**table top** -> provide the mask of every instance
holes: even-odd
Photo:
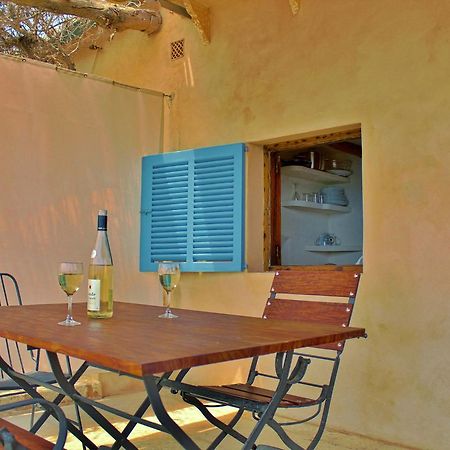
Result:
[[[114,316],[110,319],[89,319],[86,315],[86,303],[74,304],[74,318],[82,323],[79,327],[63,327],[56,323],[64,319],[67,312],[67,304],[52,304],[0,307],[0,336],[50,351],[76,357],[107,368],[138,376],[153,374],[202,365],[244,358],[333,342],[364,335],[365,329],[285,320],[265,320],[260,318],[177,309],[172,309],[179,317],[175,319],[162,319],[157,316],[165,311],[163,307],[121,302],[114,302]]]

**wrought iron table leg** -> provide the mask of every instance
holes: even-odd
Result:
[[[227,431],[222,430],[220,434],[213,441],[208,448],[209,449],[215,449],[223,440],[229,433],[225,432]],[[242,407],[235,415],[231,421],[227,424],[228,427],[233,428],[237,423],[239,421],[245,410]]]
[[[143,415],[147,410],[150,406],[150,402],[148,398],[147,396],[141,404],[137,410],[135,414],[139,417],[142,417]],[[122,434],[123,438],[127,438],[137,424],[138,423],[129,422],[126,426],[122,432]],[[120,448],[121,444],[121,440],[117,440],[113,445],[110,450],[117,450]]]
[[[103,430],[109,434],[116,440],[122,440],[122,446],[126,449],[137,450],[136,446],[122,436],[122,434],[95,408],[89,404],[81,400],[80,397],[81,397],[72,384],[69,383],[65,377],[60,364],[57,354],[47,351],[49,362],[56,379],[63,391],[87,413],[97,424],[101,426]]]
[[[133,415],[135,417],[142,418],[145,413],[151,405],[150,399],[147,395],[146,397]],[[124,439],[128,437],[131,433],[137,424],[137,422],[132,422],[130,421],[121,433]],[[161,383],[165,379],[169,378],[172,372],[167,372],[162,375],[158,380],[157,384],[159,391],[163,387]],[[121,445],[121,441],[117,440],[111,448],[111,450],[118,450]]]
[[[37,391],[26,379],[32,380],[32,377],[22,375],[13,370],[4,359],[0,357],[0,369],[2,370],[26,392],[30,397],[44,401],[46,401],[44,397],[37,392]],[[70,422],[67,422],[67,427],[69,431],[73,435],[91,450],[96,450],[97,446],[89,439],[76,427]],[[54,412],[49,414],[47,410],[42,414],[46,417],[44,421],[51,415],[54,417],[56,417]],[[61,399],[59,402],[65,397],[61,394]],[[64,378],[67,383],[68,383],[65,377]],[[36,422],[35,426],[38,424]]]
[[[143,380],[154,412],[160,422],[171,436],[176,439],[183,448],[187,450],[200,450],[200,448],[173,420],[169,415],[162,402],[159,392],[159,388],[153,376],[144,376]]]
[[[70,384],[74,385],[78,380],[85,372],[89,366],[85,361],[68,381]],[[33,425],[30,430],[32,433],[36,433],[46,421],[50,414],[46,410],[37,421]],[[52,403],[59,405],[66,395],[62,394],[58,394],[54,399]],[[82,432],[82,429],[79,430]]]
[[[237,421],[231,421],[232,425],[227,424],[216,418],[208,409],[202,402],[195,397],[187,395],[184,395],[183,398],[187,403],[191,404],[196,407],[211,424],[218,428],[222,430],[223,438],[216,443],[217,438],[208,448],[208,450],[216,448],[222,439],[228,435],[233,437],[240,442],[245,443],[246,441],[246,437],[232,428]]]

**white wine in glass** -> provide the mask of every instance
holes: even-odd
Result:
[[[74,321],[72,314],[72,295],[79,290],[83,279],[83,263],[79,262],[64,262],[59,264],[58,278],[60,286],[67,296],[68,304],[68,310],[66,319],[58,324],[65,326],[73,326],[80,325],[80,322]]]
[[[171,312],[170,308],[171,302],[171,294],[178,284],[180,279],[180,270],[179,263],[170,261],[161,261],[158,266],[158,270],[159,280],[161,285],[166,293],[167,298],[166,309],[165,313],[159,316],[161,318],[166,318],[171,319],[179,317]]]

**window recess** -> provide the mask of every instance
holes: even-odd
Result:
[[[265,269],[284,268],[294,268],[303,266],[325,268],[332,266],[352,267],[361,260],[363,247],[362,161],[362,150],[361,129],[359,125],[350,125],[333,130],[325,130],[314,133],[264,142],[266,172],[264,245]],[[323,235],[331,236],[334,240],[332,244],[326,245]]]

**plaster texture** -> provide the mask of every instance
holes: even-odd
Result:
[[[135,33],[122,33],[95,55],[95,65],[85,59],[79,62],[83,68],[122,81],[176,93],[164,142],[167,150],[190,148],[240,141],[253,142],[361,122],[363,150],[364,274],[353,323],[367,327],[369,340],[351,343],[346,350],[330,420],[335,425],[372,436],[424,448],[445,448],[450,440],[449,384],[446,380],[450,364],[447,347],[450,338],[448,294],[450,290],[448,244],[450,239],[449,176],[450,111],[448,75],[450,71],[450,3],[435,1],[302,1],[299,15],[293,17],[287,1],[203,1],[211,7],[212,44],[202,45],[190,21],[165,12],[162,32],[149,39]],[[238,275],[187,275],[180,286],[180,303],[188,306],[253,313],[264,297],[252,297],[253,274],[236,290],[227,289]],[[249,208],[261,207],[248,226],[248,258],[260,260],[261,248],[251,246],[262,239],[262,186],[249,185]],[[185,38],[186,57],[172,63],[167,56],[170,41]],[[236,294],[244,295],[250,299],[234,309]],[[254,173],[255,178],[262,175],[261,166]]]

